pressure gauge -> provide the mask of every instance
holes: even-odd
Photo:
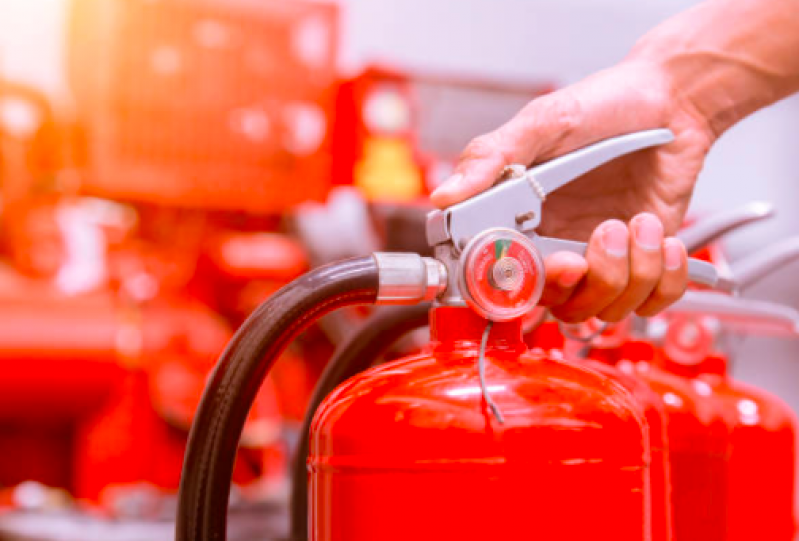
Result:
[[[494,321],[507,321],[521,317],[535,307],[541,296],[545,279],[543,260],[539,252],[530,239],[518,232],[510,229],[498,228],[484,231],[473,238],[464,249],[461,258],[460,289],[466,303],[482,316]]]

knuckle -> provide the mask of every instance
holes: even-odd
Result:
[[[665,309],[676,301],[680,299],[685,291],[687,284],[682,283],[662,284],[654,291],[650,297],[636,312],[637,315],[644,317],[654,316]]]
[[[601,288],[604,294],[609,296],[612,295],[618,295],[627,288],[630,279],[626,273],[618,272],[606,272],[600,277]]]
[[[636,311],[636,314],[642,317],[651,317],[657,315],[669,306],[675,299],[671,300],[659,296],[655,298],[654,297],[648,301]]]
[[[476,160],[489,158],[497,156],[503,156],[499,138],[494,131],[477,137],[471,140],[467,145],[460,157],[463,160]]]
[[[634,282],[642,284],[647,284],[656,285],[661,278],[662,274],[660,269],[652,265],[647,265],[636,268],[634,267],[632,271],[632,277],[631,282]]]
[[[686,280],[679,280],[681,281],[670,282],[666,283],[662,282],[655,292],[658,298],[668,304],[670,304],[682,297],[687,288],[687,284]]]
[[[565,139],[571,136],[581,128],[583,116],[582,109],[580,102],[571,90],[566,88],[533,101],[531,105],[535,103],[538,114],[544,113],[548,124],[557,130],[559,139]]]
[[[564,92],[559,100],[556,101],[557,105],[554,110],[555,120],[560,130],[567,135],[572,134],[580,128],[582,117],[580,103],[571,92]]]
[[[608,323],[617,323],[621,321],[628,315],[628,311],[611,307],[600,312],[597,316],[601,321]]]
[[[650,317],[656,315],[660,310],[659,306],[653,302],[648,302],[637,309],[635,312],[638,316],[643,317]]]
[[[581,323],[589,318],[594,314],[586,314],[583,310],[577,311],[568,307],[560,306],[551,309],[552,316],[565,323]]]

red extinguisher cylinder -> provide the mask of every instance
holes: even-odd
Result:
[[[432,346],[426,352],[371,369],[341,384],[321,405],[312,424],[309,460],[310,538],[317,541],[373,539],[470,540],[529,538],[635,540],[648,539],[647,466],[650,460],[645,421],[631,393],[592,369],[529,351],[522,340],[520,320],[492,325],[486,348],[486,390],[502,413],[503,423],[493,416],[483,397],[477,366],[480,342],[488,322],[466,308],[441,307],[432,311]]]
[[[701,376],[725,407],[730,443],[728,501],[728,541],[742,541],[752,539],[766,539],[776,541],[789,541],[795,539],[797,531],[795,513],[796,416],[781,399],[763,390],[737,381],[727,375],[725,358],[714,354],[702,363],[708,370]]]

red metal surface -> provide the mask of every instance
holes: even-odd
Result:
[[[714,395],[724,406],[729,428],[730,446],[728,500],[729,518],[727,540],[738,541],[755,539],[782,540],[794,540],[797,532],[795,513],[796,416],[788,406],[778,398],[760,389],[734,380],[727,375],[723,357],[711,356],[703,363],[701,381],[712,387]]]
[[[552,350],[562,350],[565,340],[563,334],[561,333],[557,322],[549,321],[540,324],[529,332],[524,335],[525,343],[532,349],[538,348],[544,352],[549,352]]]
[[[20,292],[13,298],[6,292],[0,300],[0,364],[3,375],[0,379],[0,421],[41,420],[59,421],[72,420],[98,406],[102,403],[121,371],[116,339],[121,323],[111,300],[106,297],[83,299],[58,298],[53,290]]]
[[[652,540],[663,541],[671,540],[673,536],[671,502],[671,480],[666,427],[666,414],[664,406],[659,397],[641,380],[618,369],[616,365],[623,357],[624,352],[618,347],[612,348],[594,348],[590,351],[588,359],[581,359],[579,362],[617,382],[630,392],[647,423],[651,460],[648,479],[649,485],[651,516],[650,532]],[[541,324],[531,332],[525,335],[525,340],[532,350],[538,348],[553,355],[558,355],[558,351],[564,349],[565,340],[557,322],[548,321]]]
[[[659,398],[659,407],[666,431],[669,487],[673,530],[673,537],[676,541],[695,540],[727,540],[727,504],[730,446],[728,425],[721,396],[699,378],[703,370],[697,365],[687,366],[676,362],[647,342],[628,339],[616,347],[590,349],[589,357],[611,364],[643,381]],[[664,492],[652,491],[656,498]]]
[[[700,372],[675,374],[668,360],[660,356],[653,362],[639,359],[637,363],[623,365],[630,369],[661,397],[666,409],[672,492],[672,508],[674,527],[674,537],[675,541],[702,540],[726,540],[728,515],[727,500],[729,481],[729,433],[721,397],[708,384],[696,379]]]
[[[722,410],[727,426],[729,442],[728,484],[728,517],[727,540],[739,540],[759,538],[773,540],[793,540],[796,534],[795,504],[796,418],[791,409],[778,398],[762,390],[736,381],[728,376],[726,358],[712,351],[714,336],[700,321],[690,318],[673,321],[664,345],[664,356],[671,370],[694,379],[694,386]]]
[[[729,518],[728,541],[739,541],[755,539],[783,540],[787,541],[795,539],[797,531],[795,511],[796,417],[792,410],[778,398],[764,391],[724,377],[719,381],[709,378],[712,385],[726,405],[728,413],[734,414],[731,435],[731,452],[729,466]]]
[[[651,516],[651,540],[656,541],[669,541],[673,539],[672,496],[671,473],[668,436],[666,430],[667,421],[665,408],[659,396],[645,383],[633,376],[620,371],[612,364],[606,364],[607,361],[587,359],[582,361],[592,369],[619,383],[633,395],[647,422],[651,457],[649,472]]]
[[[646,538],[646,464],[649,460],[644,421],[629,392],[593,370],[529,351],[522,341],[520,321],[494,325],[490,336],[486,361],[488,389],[506,418],[503,426],[494,421],[481,397],[476,364],[479,341],[487,323],[467,309],[439,308],[433,312],[433,346],[428,352],[382,365],[351,379],[331,394],[318,411],[311,431],[310,474],[311,538],[315,540],[402,539],[587,539],[640,540]]]

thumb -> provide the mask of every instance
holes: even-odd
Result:
[[[579,107],[568,92],[562,90],[533,100],[508,122],[495,131],[477,137],[470,142],[459,158],[453,175],[431,194],[431,201],[441,209],[479,193],[492,186],[499,178],[506,166],[513,164],[530,165],[543,154],[549,155],[573,132],[578,123]]]

